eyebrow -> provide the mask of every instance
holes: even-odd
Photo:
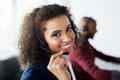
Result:
[[[71,25],[70,23],[67,27],[67,28],[71,26]]]
[[[53,34],[57,32],[61,32],[61,30],[57,30],[53,32],[51,33]],[[66,28],[67,28],[72,25],[70,24],[68,24]]]

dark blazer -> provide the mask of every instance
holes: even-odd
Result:
[[[38,67],[34,65],[29,66],[24,72],[22,75],[21,80],[59,80],[47,69],[48,61],[45,61],[39,64],[41,65]]]

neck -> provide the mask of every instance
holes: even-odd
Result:
[[[89,37],[87,36],[85,37],[83,37],[83,41],[85,44],[89,44],[89,40],[88,42]]]

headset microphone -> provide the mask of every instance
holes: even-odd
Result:
[[[40,46],[42,49],[51,53],[54,53],[52,51],[47,48],[46,48],[42,46]]]
[[[38,32],[39,29],[36,28],[36,35],[40,45],[39,46],[40,48],[48,52],[53,53],[49,48],[47,45],[47,44],[44,39],[42,35],[41,37],[39,30]]]
[[[64,52],[63,55],[68,55],[69,53],[68,52]]]

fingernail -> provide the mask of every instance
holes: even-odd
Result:
[[[60,54],[64,53],[62,52],[64,51],[60,51]]]

